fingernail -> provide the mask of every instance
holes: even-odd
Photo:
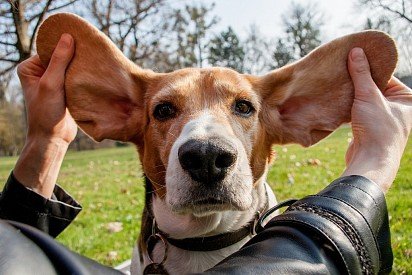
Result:
[[[72,42],[72,38],[69,34],[65,33],[61,36],[59,43],[59,46],[66,48],[70,48]]]
[[[351,53],[351,57],[353,61],[361,61],[365,60],[365,56],[364,51],[360,48],[354,48]]]

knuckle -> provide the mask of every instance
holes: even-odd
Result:
[[[17,74],[20,78],[21,77],[24,75],[25,65],[25,61],[21,63],[17,66]]]
[[[53,86],[53,85],[50,80],[49,80],[46,78],[42,78],[39,83],[39,89],[42,90],[51,90]]]
[[[369,85],[367,86],[362,86],[357,88],[358,92],[362,94],[366,94],[369,95],[377,93],[377,92],[373,86],[369,86]]]
[[[354,69],[355,73],[361,75],[366,75],[370,74],[370,70],[368,64],[361,64],[357,66]]]
[[[67,59],[67,55],[65,51],[58,48],[54,51],[53,56],[54,61],[59,62],[63,62]]]

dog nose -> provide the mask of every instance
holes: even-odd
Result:
[[[235,148],[231,145],[225,142],[209,140],[190,140],[181,145],[178,151],[178,155],[179,161],[183,169],[187,171],[193,180],[207,184],[215,183],[221,181],[227,174],[231,166],[235,163],[237,156]]]

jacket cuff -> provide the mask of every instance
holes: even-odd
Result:
[[[82,209],[79,203],[76,201],[58,185],[55,186],[53,193],[52,198],[48,199],[22,185],[14,176],[12,172],[1,194],[0,199],[0,217],[3,219],[9,219],[33,226],[54,237],[61,233],[79,213]]]
[[[362,176],[349,176],[337,179],[317,195],[310,196],[298,201],[288,208],[284,214],[271,220],[266,227],[287,223],[291,223],[315,232],[319,234],[333,246],[335,251],[341,255],[342,263],[349,270],[362,270],[364,274],[385,274],[391,271],[393,260],[393,256],[391,248],[388,216],[384,194],[377,184]]]

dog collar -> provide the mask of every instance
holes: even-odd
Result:
[[[192,251],[212,251],[219,250],[232,245],[244,239],[249,236],[252,236],[256,234],[255,229],[257,222],[260,217],[260,213],[264,212],[268,207],[268,203],[265,204],[261,211],[256,212],[255,218],[250,222],[246,225],[237,230],[219,234],[210,236],[203,237],[199,237],[180,239],[175,239],[170,237],[159,229],[156,224],[156,222],[153,218],[153,224],[155,228],[153,233],[162,235],[167,241],[170,244],[181,249]]]
[[[263,225],[266,219],[279,208],[293,204],[297,200],[288,200],[277,205],[269,209],[269,200],[267,190],[265,184],[265,193],[266,201],[263,207],[255,213],[255,218],[246,225],[235,231],[220,234],[212,236],[180,239],[175,239],[170,237],[165,233],[160,230],[157,226],[155,218],[150,208],[146,210],[152,226],[151,234],[146,240],[146,250],[145,252],[149,260],[149,264],[144,269],[143,274],[169,274],[164,267],[164,264],[167,258],[168,244],[170,244],[181,249],[192,251],[212,251],[219,250],[232,245],[250,236],[252,237],[263,230]],[[158,263],[154,262],[151,255],[155,246],[159,242],[163,243],[164,251],[162,262]],[[150,183],[149,179],[146,177],[146,201],[150,202],[152,198],[153,190],[149,189]]]
[[[242,240],[248,236],[253,236],[265,229],[263,225],[266,219],[272,214],[279,209],[291,205],[298,200],[294,199],[290,199],[278,204],[268,210],[268,198],[266,193],[267,200],[262,210],[257,212],[254,220],[250,222],[245,226],[235,231],[220,234],[206,237],[202,237],[179,239],[170,238],[157,227],[155,219],[153,218],[152,236],[157,234],[161,236],[170,244],[181,249],[192,251],[212,251],[222,249],[232,245]]]
[[[255,213],[254,219],[244,226],[237,230],[219,234],[211,236],[180,239],[176,239],[169,237],[167,233],[161,231],[158,227],[153,213],[148,208],[149,219],[152,219],[152,229],[151,236],[158,236],[165,240],[170,244],[181,249],[192,251],[212,251],[219,250],[232,245],[246,238],[246,237],[255,235],[258,222],[263,216],[262,214],[268,215],[267,212],[269,205],[269,200],[266,185],[264,185],[265,191],[265,205]],[[153,247],[146,241],[147,252],[150,256]],[[146,194],[146,199],[151,200],[152,191],[150,191],[150,195]],[[146,187],[150,182],[146,176]]]

